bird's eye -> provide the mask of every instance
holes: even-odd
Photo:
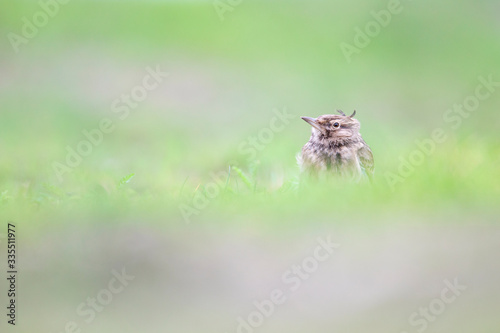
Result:
[[[337,122],[335,122],[333,125],[334,128],[337,128],[341,125]]]

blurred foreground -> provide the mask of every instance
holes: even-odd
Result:
[[[296,231],[292,226],[300,221],[289,221],[291,229],[279,233],[263,231],[245,217],[232,219],[233,226],[222,229],[214,227],[219,221],[204,220],[190,228],[169,229],[154,227],[144,221],[122,222],[120,227],[110,227],[105,220],[91,228],[47,224],[47,231],[41,238],[22,245],[22,266],[19,327],[22,331],[63,332],[68,322],[75,322],[82,331],[103,332],[251,332],[413,332],[495,332],[500,324],[497,313],[500,290],[497,285],[500,275],[500,264],[491,257],[500,250],[500,228],[484,225],[450,224],[434,228],[417,220],[397,221],[373,221],[374,225],[360,228],[355,221],[314,221]],[[328,239],[339,245],[330,252],[316,250],[320,244],[328,243]],[[277,289],[282,291],[278,304],[269,303]],[[124,282],[110,282],[118,273],[124,276]],[[256,326],[245,329],[239,317]],[[438,224],[445,216],[430,218],[432,224]],[[108,289],[121,289],[111,294]]]

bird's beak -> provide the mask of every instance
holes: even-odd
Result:
[[[317,119],[309,117],[301,117],[302,119],[308,123],[313,127],[315,128],[322,133],[324,133],[324,129],[317,123]]]

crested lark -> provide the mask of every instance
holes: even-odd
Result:
[[[332,174],[358,181],[367,177],[371,180],[373,175],[374,167],[374,162],[371,150],[362,138],[359,132],[360,126],[359,121],[353,118],[356,113],[356,111],[350,116],[346,116],[342,111],[338,110],[341,115],[323,115],[315,119],[308,117],[301,118],[312,126],[312,134],[310,140],[306,143],[302,149],[302,154],[298,156],[298,161],[302,171],[315,176],[322,174]]]

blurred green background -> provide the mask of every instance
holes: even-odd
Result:
[[[406,318],[440,291],[421,291],[458,275],[469,281],[470,300],[428,329],[453,332],[467,324],[471,330],[493,333],[500,323],[491,313],[499,289],[494,282],[500,275],[497,261],[498,237],[500,87],[494,87],[488,97],[462,115],[448,111],[474,96],[482,78],[500,82],[500,6],[497,1],[403,1],[382,27],[373,17],[392,6],[388,1],[114,1],[70,1],[64,5],[54,1],[1,1],[0,23],[0,214],[5,225],[11,220],[20,227],[21,259],[26,263],[23,316],[18,319],[26,330],[63,331],[79,302],[105,285],[112,269],[128,262],[140,277],[126,300],[113,302],[88,331],[236,331],[236,317],[248,312],[254,297],[267,297],[270,281],[295,260],[303,259],[319,235],[334,234],[354,245],[331,275],[343,270],[349,277],[333,285],[315,280],[303,297],[338,289],[353,291],[327,302],[299,298],[257,330],[266,332],[303,330],[360,332],[415,331]],[[375,158],[375,184],[315,184],[303,192],[298,190],[299,171],[294,157],[310,137],[310,127],[299,117],[334,113],[336,109],[357,113],[363,137],[370,146]],[[66,165],[67,151],[88,140],[82,132],[98,129],[102,119],[109,119],[114,127],[70,170],[60,177],[54,165]],[[169,74],[121,119],[114,102],[139,88],[152,68]],[[342,51],[343,42],[355,46],[357,35],[371,25],[380,27],[349,60]],[[428,154],[420,154],[418,143],[429,139],[435,129],[442,129],[447,137]],[[269,139],[261,140],[279,110],[293,116]],[[391,180],[414,153],[425,156],[393,186]],[[369,278],[378,271],[405,282],[398,290],[383,278],[380,286]],[[371,298],[353,297],[354,290],[384,290],[383,285],[391,291]],[[414,271],[412,283],[405,284],[406,259],[422,269]],[[149,322],[133,319],[130,327],[120,321],[136,312]],[[373,268],[369,257],[373,250],[385,262]],[[263,278],[261,282],[239,284],[246,275]],[[329,309],[345,309],[345,316],[332,316]],[[348,283],[362,275],[370,282]],[[35,301],[48,305],[40,314]],[[482,319],[467,321],[468,312]],[[59,270],[58,278],[47,272]],[[258,136],[256,149],[249,148]]]

